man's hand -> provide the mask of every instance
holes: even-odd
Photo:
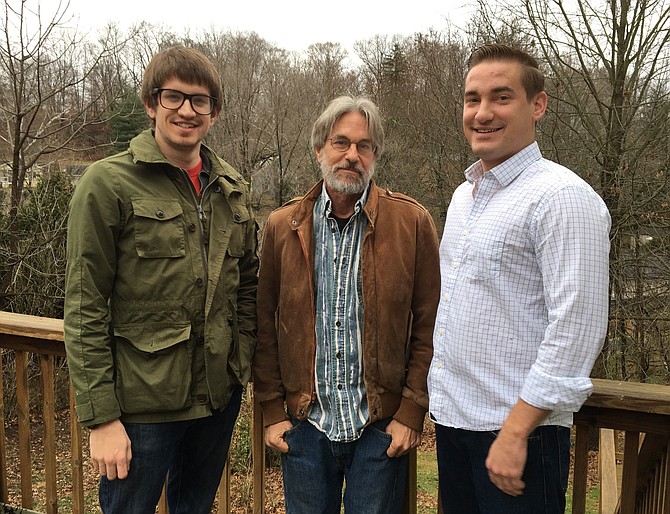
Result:
[[[265,445],[281,453],[287,453],[289,449],[288,445],[284,439],[284,433],[294,427],[288,419],[266,427],[264,433]]]
[[[549,416],[550,411],[537,408],[519,399],[505,421],[496,439],[491,446],[485,464],[488,471],[490,480],[502,491],[512,496],[521,496],[526,485],[522,480],[523,473],[526,465],[528,450],[527,438],[539,424]]]
[[[408,453],[413,448],[417,447],[421,442],[421,433],[414,430],[406,426],[395,420],[391,420],[386,429],[385,432],[391,435],[392,440],[386,452],[389,458],[399,457]]]
[[[486,461],[486,466],[488,470],[490,479],[494,485],[507,494],[513,496],[522,496],[525,485],[522,478],[527,458],[527,439],[511,436],[501,431],[498,436],[491,446]]]
[[[132,457],[131,446],[131,442],[122,423],[118,419],[113,421],[102,424],[92,429],[90,433],[90,455],[95,467],[102,476],[106,476],[108,480],[123,479],[127,477]]]

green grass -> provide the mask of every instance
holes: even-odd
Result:
[[[587,489],[586,502],[586,514],[599,514],[599,496],[600,492],[598,487],[594,487],[588,490]],[[571,514],[572,510],[572,486],[570,483],[566,496],[566,507],[565,514]]]
[[[417,510],[418,514],[437,514],[437,499],[438,479],[437,462],[434,452],[417,451],[417,456],[417,504]]]

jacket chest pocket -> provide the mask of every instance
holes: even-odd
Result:
[[[233,223],[231,227],[231,236],[229,240],[227,251],[228,256],[234,258],[239,258],[243,256],[246,244],[246,232],[247,224],[250,218],[249,212],[245,205],[241,204],[233,204]]]
[[[185,256],[185,242],[183,216],[183,211],[179,202],[174,200],[152,199],[132,199],[132,205],[134,214],[133,223],[135,235],[135,244],[138,255],[143,258],[172,258]]]

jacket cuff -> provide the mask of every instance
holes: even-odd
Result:
[[[422,432],[427,409],[415,402],[403,396],[399,408],[393,416],[394,419],[404,425],[420,433]]]
[[[283,397],[270,400],[259,403],[263,414],[263,426],[266,427],[288,419],[284,405]]]
[[[92,401],[82,401],[76,404],[77,419],[82,426],[89,428],[110,421],[121,418],[121,412],[118,403],[114,397],[108,397],[98,402],[94,405]]]

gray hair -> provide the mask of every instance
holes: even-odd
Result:
[[[334,126],[342,116],[351,112],[358,112],[363,115],[366,119],[371,141],[375,147],[374,157],[379,157],[383,151],[384,137],[384,133],[382,121],[378,108],[372,101],[365,97],[340,96],[331,101],[326,108],[315,122],[312,129],[311,140],[312,147],[316,150],[320,150],[325,144]]]

